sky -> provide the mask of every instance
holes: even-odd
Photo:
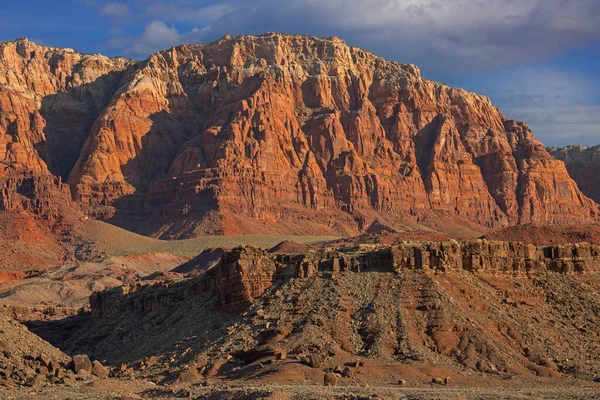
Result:
[[[214,41],[225,35],[258,34],[270,31],[340,37],[348,43],[392,60],[419,65],[424,77],[453,86],[461,87],[488,96],[508,117],[528,122],[536,135],[544,144],[558,146],[573,144],[600,145],[600,0],[222,0],[118,0],[113,1],[93,0],[4,0],[0,14],[0,41],[26,37],[39,44],[73,48],[82,52],[124,56],[141,60],[154,52],[177,44]]]

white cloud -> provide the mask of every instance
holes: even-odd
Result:
[[[132,12],[127,5],[121,3],[113,2],[109,2],[102,6],[100,13],[101,15],[109,17],[116,21],[123,21],[132,17],[133,13]]]
[[[146,26],[145,30],[142,36],[142,40],[158,43],[163,42],[167,43],[171,43],[177,40],[180,36],[177,30],[173,26],[169,27],[164,23],[160,21],[154,21]]]
[[[391,59],[419,64],[426,74],[439,79],[464,73],[541,60],[581,47],[600,40],[600,1],[596,0],[352,0],[252,0],[207,1],[203,0],[178,0],[170,1],[138,0],[137,5],[141,18],[189,26],[185,30],[180,26],[180,40],[194,38],[192,27],[212,32],[199,39],[214,40],[226,33],[234,34],[261,33],[270,30],[293,33],[309,33],[325,36],[339,36],[346,39],[350,44],[359,46]],[[143,43],[145,37],[141,36],[137,39]]]
[[[141,37],[132,39],[129,40],[130,44],[126,51],[129,54],[135,56],[146,56],[156,51],[164,49],[181,42],[181,36],[177,29],[173,26],[168,26],[164,23],[160,21],[153,21],[146,26]],[[120,45],[124,43],[119,43]]]
[[[176,5],[169,3],[161,3],[163,2],[150,5],[143,14],[151,18],[156,18],[173,23],[180,22],[193,25],[205,25],[213,23],[223,16],[231,12],[235,11],[236,7],[229,4],[216,4],[200,7],[195,7]]]

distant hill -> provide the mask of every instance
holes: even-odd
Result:
[[[583,193],[598,203],[600,203],[600,146],[589,147],[583,146],[578,146],[574,145],[561,148],[552,147],[548,148],[549,153],[556,158],[564,162],[569,173],[576,182]]]

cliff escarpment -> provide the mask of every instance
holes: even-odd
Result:
[[[563,161],[570,175],[580,188],[583,193],[598,203],[600,200],[600,146],[589,147],[583,146],[568,146],[561,148],[552,147],[548,148],[549,153],[557,159]]]
[[[448,273],[459,272],[530,277],[546,274],[550,272],[569,275],[595,273],[600,271],[600,247],[585,243],[553,246],[537,246],[514,242],[478,240],[474,241],[423,242],[405,243],[391,246],[373,245],[362,245],[345,248],[321,250],[295,254],[272,254],[262,249],[250,247],[240,247],[224,253],[216,266],[200,276],[177,283],[148,285],[124,286],[102,292],[94,293],[90,299],[92,315],[96,317],[113,317],[127,312],[149,313],[158,308],[207,292],[215,291],[218,295],[221,307],[228,312],[243,312],[268,289],[287,280],[297,278],[309,278],[324,272],[338,273],[347,271],[356,273],[367,272],[398,273],[404,270],[416,270],[425,273]]]
[[[589,359],[589,351],[598,351],[598,301],[596,291],[600,261],[600,248],[584,244],[538,247],[524,244],[481,240],[462,242],[415,242],[389,246],[360,246],[284,254],[271,254],[258,248],[242,247],[224,253],[219,264],[196,277],[153,285],[127,286],[93,294],[90,299],[91,312],[74,318],[72,330],[60,340],[61,347],[72,351],[85,351],[113,362],[132,362],[154,355],[205,377],[230,378],[241,374],[259,379],[265,371],[291,379],[307,379],[290,371],[330,368],[359,360],[369,366],[368,370],[386,377],[397,368],[423,368],[435,362],[436,368],[492,374],[502,377],[519,375],[557,378],[563,376],[593,379],[598,362]]]
[[[209,233],[241,233],[275,231],[284,233],[357,234],[378,221],[388,225],[425,224],[438,229],[438,221],[449,221],[481,231],[526,223],[542,224],[596,222],[599,206],[581,193],[562,163],[550,156],[525,123],[509,120],[484,97],[425,79],[414,65],[392,62],[346,44],[340,39],[269,33],[261,36],[225,37],[214,43],[182,45],[157,53],[140,62],[38,46],[24,39],[0,44],[0,161],[4,167],[60,177],[69,185],[73,199],[94,215],[146,235],[177,238]]]

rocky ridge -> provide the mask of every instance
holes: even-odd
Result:
[[[194,296],[200,292],[217,290],[222,308],[228,312],[240,312],[246,309],[269,288],[283,281],[294,278],[309,278],[321,272],[398,272],[405,269],[447,273],[462,271],[474,273],[521,275],[533,276],[550,272],[569,274],[594,273],[600,271],[600,247],[583,243],[570,245],[540,246],[528,245],[517,242],[503,242],[482,240],[459,242],[453,240],[446,242],[418,242],[389,246],[367,245],[294,254],[273,254],[261,249],[245,246],[224,253],[216,266],[200,276],[177,284],[172,288],[161,284],[149,286],[139,285],[119,287],[105,291],[93,293],[90,299],[92,315],[99,317],[114,317],[122,313],[133,312],[147,313],[167,303],[174,303],[188,296]]]
[[[0,157],[7,168],[60,177],[69,184],[72,197],[92,214],[141,233],[168,238],[188,237],[203,233],[294,232],[353,234],[367,229],[375,220],[390,226],[424,223],[434,226],[443,218],[482,230],[526,223],[576,223],[597,221],[598,206],[580,192],[562,164],[550,156],[525,124],[506,119],[486,98],[424,79],[416,66],[392,62],[347,45],[342,40],[270,33],[260,36],[225,37],[215,43],[183,45],[160,52],[140,62],[38,46],[24,39],[0,44]]]
[[[566,376],[587,380],[594,379],[597,362],[588,358],[589,351],[599,351],[595,292],[600,262],[600,247],[585,244],[554,246],[539,246],[481,240],[461,242],[415,242],[389,246],[360,246],[276,255],[257,248],[243,247],[224,253],[220,263],[195,277],[175,282],[117,288],[95,294],[90,298],[91,312],[56,323],[71,327],[68,335],[56,340],[70,352],[89,352],[92,356],[136,367],[143,360],[153,358],[155,366],[139,373],[159,382],[218,380],[254,379],[258,382],[323,382],[323,373],[336,373],[341,385],[390,380],[390,375],[404,384],[433,377],[443,383],[438,374],[454,379],[477,372],[500,377],[531,376],[558,378]]]

